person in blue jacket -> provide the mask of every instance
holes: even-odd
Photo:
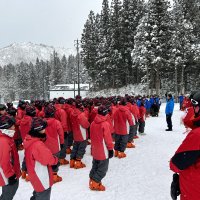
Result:
[[[171,118],[173,113],[174,107],[174,100],[171,94],[168,94],[167,96],[167,100],[165,112],[166,114],[166,118],[168,129],[165,130],[167,131],[172,131],[172,122]]]
[[[182,108],[182,106],[184,98],[183,94],[182,93],[179,97],[180,111]]]

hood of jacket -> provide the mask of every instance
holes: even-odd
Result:
[[[82,113],[79,109],[75,108],[72,112],[71,114],[74,118],[75,117]]]
[[[24,140],[23,142],[24,146],[25,149],[29,148],[34,142],[42,140],[40,138],[32,137],[29,135],[27,135]]]
[[[20,125],[26,126],[27,125],[31,122],[29,121],[32,121],[32,117],[31,117],[27,115],[25,115],[21,121]]]
[[[102,122],[107,121],[107,116],[108,115],[104,116],[97,114],[94,120],[94,122],[98,124]]]
[[[118,107],[120,111],[124,112],[128,110],[127,106],[118,105],[120,106]]]

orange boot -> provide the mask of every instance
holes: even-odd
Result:
[[[53,180],[54,184],[58,182],[61,182],[62,181],[62,177],[58,176],[56,172],[54,172],[53,175]]]
[[[73,151],[69,148],[66,149],[66,154],[71,154],[71,151]]]
[[[119,159],[127,157],[125,156],[127,155],[123,152],[120,152],[119,151],[118,156]]]
[[[118,155],[119,151],[115,150],[114,156],[117,157],[118,157]]]
[[[81,162],[82,161],[78,159],[76,160],[75,160],[74,164],[74,168],[77,169],[83,168],[87,166],[85,164]]]
[[[74,168],[75,161],[76,160],[72,159],[70,161],[70,168]]]
[[[134,144],[130,142],[128,142],[126,147],[129,148],[135,148],[135,144]]]
[[[68,163],[70,162],[65,159],[59,159],[60,165],[65,165],[70,164]]]
[[[26,173],[27,175],[26,171],[22,171],[21,174],[22,179],[26,179]]]
[[[101,191],[105,191],[105,186],[102,185],[102,183],[98,183],[91,179],[90,178],[89,187],[91,190]]]

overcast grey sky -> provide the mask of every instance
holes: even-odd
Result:
[[[74,40],[78,38],[80,39],[83,27],[89,13],[91,9],[96,12],[100,12],[101,8],[102,0],[0,0],[0,48],[8,45],[15,42],[27,42],[40,43],[54,46],[59,47],[74,48]]]

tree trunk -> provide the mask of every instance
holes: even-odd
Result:
[[[147,95],[151,95],[149,94],[150,90],[150,85],[149,74],[149,70],[147,65],[147,75],[146,73],[147,79]]]
[[[184,80],[184,71],[185,67],[183,64],[181,71],[181,85],[180,83],[181,87],[180,90],[183,95],[185,93]]]
[[[157,70],[156,73],[156,95],[160,95],[160,77],[159,70]]]
[[[178,83],[177,70],[177,66],[175,66],[175,92],[176,98],[176,102],[178,102]]]

